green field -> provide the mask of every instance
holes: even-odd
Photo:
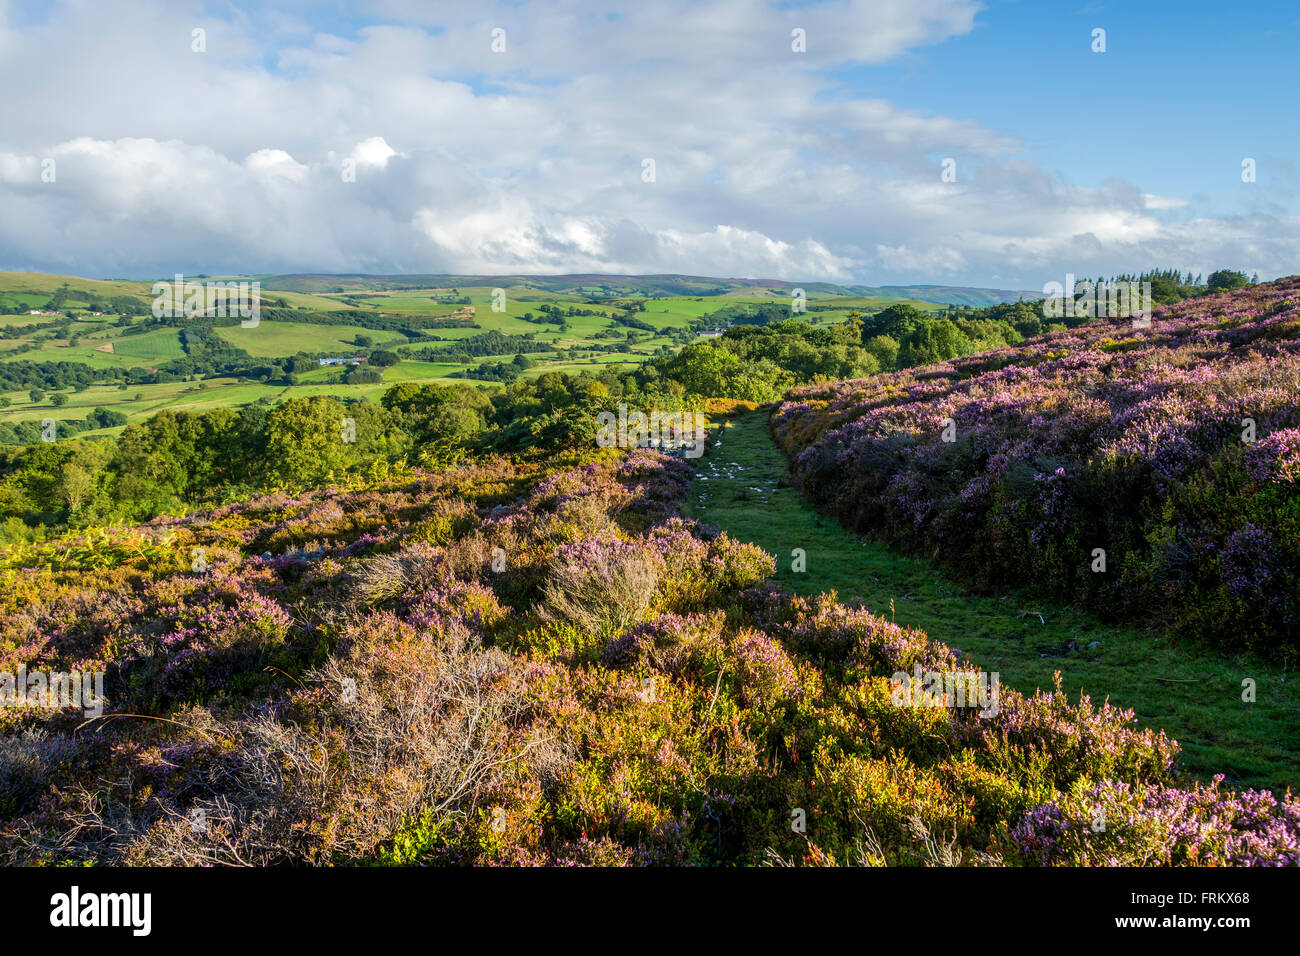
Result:
[[[368,336],[380,344],[393,339],[404,342],[405,338],[390,332],[378,332],[353,326],[333,326],[261,320],[255,327],[245,328],[241,325],[218,327],[217,334],[224,340],[256,357],[277,357],[293,355],[297,352],[336,352],[341,356],[354,354],[356,350],[353,341],[358,334]]]
[[[134,360],[132,364],[156,364],[183,357],[184,353],[177,331],[172,329],[161,329],[142,334],[116,337],[111,340],[114,350],[114,355],[127,359]]]
[[[0,360],[12,360],[81,362],[94,368],[121,368],[148,367],[184,356],[177,329],[157,329],[142,333],[124,334],[122,329],[80,325],[74,328],[73,334],[80,334],[80,342],[73,346],[70,339],[55,338],[42,342],[39,350],[18,354],[0,355]],[[99,347],[111,343],[113,352],[99,351]]]
[[[1073,700],[1081,692],[1135,711],[1142,724],[1165,731],[1182,744],[1185,769],[1203,778],[1222,771],[1233,785],[1284,789],[1300,776],[1300,683],[1287,680],[1285,671],[1246,655],[1230,658],[1221,651],[1172,642],[1147,632],[1114,627],[1067,608],[1012,594],[976,596],[924,561],[911,558],[851,532],[821,515],[786,482],[786,460],[771,440],[766,413],[752,413],[726,422],[713,433],[721,440],[698,463],[689,501],[691,515],[759,545],[777,558],[776,584],[793,592],[808,595],[835,590],[842,599],[861,598],[870,609],[953,647],[1021,692],[1052,688],[1054,671],[1061,674],[1063,688]],[[1242,703],[1242,678],[1255,678],[1260,693],[1256,703]],[[793,549],[806,551],[806,571],[793,572]]]
[[[215,335],[256,359],[281,359],[298,354],[348,356],[367,352],[354,342],[358,334],[371,340],[371,348],[388,348],[406,356],[424,347],[454,351],[456,342],[490,331],[531,337],[565,352],[530,354],[536,364],[525,374],[531,378],[550,372],[575,372],[632,367],[664,346],[675,347],[684,326],[712,312],[741,303],[789,302],[789,289],[731,280],[607,277],[604,283],[567,282],[563,277],[519,277],[506,281],[504,311],[493,311],[494,286],[464,282],[409,281],[396,277],[261,277],[263,308],[372,311],[389,323],[402,324],[414,319],[472,315],[475,327],[424,329],[435,341],[411,343],[399,330],[263,319],[252,329],[236,324],[215,327]],[[0,340],[0,361],[75,362],[97,369],[153,369],[186,357],[178,327],[147,328],[148,316],[122,321],[115,315],[90,315],[83,307],[89,297],[130,296],[145,306],[152,302],[152,281],[104,281],[29,273],[0,273],[0,304],[8,302],[14,313],[0,316],[0,331],[40,324],[46,328]],[[2,394],[11,404],[0,409],[0,422],[81,418],[96,406],[123,412],[134,423],[164,409],[199,409],[281,401],[293,395],[329,394],[342,398],[379,398],[393,383],[406,381],[467,382],[495,389],[495,384],[454,377],[467,364],[405,360],[385,370],[382,384],[344,385],[342,368],[324,366],[297,373],[297,385],[289,386],[221,378],[128,386],[98,385],[78,394],[64,388],[70,403],[58,409],[47,399],[33,405],[25,388]],[[933,304],[895,298],[852,296],[810,283],[805,320],[816,323],[843,322],[852,309],[875,310],[903,300],[931,309]],[[646,300],[636,317],[659,331],[632,330],[612,320],[623,297]],[[545,304],[595,313],[565,317],[567,328],[522,319]],[[62,288],[61,310],[74,316],[30,316],[24,310],[43,306]],[[659,286],[695,287],[713,294],[637,294],[638,289],[654,293]],[[512,354],[471,357],[469,365],[511,361]],[[591,345],[617,345],[616,351],[585,351]],[[834,305],[831,311],[815,311],[820,305]],[[212,277],[215,282],[245,277]]]
[[[71,292],[91,293],[107,297],[125,295],[149,297],[152,281],[110,280],[98,280],[53,274],[18,272],[0,272],[0,294],[14,292],[43,292],[47,297],[60,287],[66,285]]]

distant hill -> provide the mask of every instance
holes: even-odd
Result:
[[[965,305],[981,307],[1003,303],[1013,303],[1020,300],[1033,301],[1043,298],[1042,291],[1024,290],[1006,290],[971,287],[954,287],[938,285],[912,285],[908,286],[854,287],[854,289],[870,289],[856,294],[896,296],[908,299],[916,299],[948,305]]]
[[[833,283],[768,279],[721,278],[672,274],[668,275],[627,276],[600,274],[546,275],[441,275],[289,274],[257,276],[265,290],[311,293],[378,291],[437,287],[480,286],[526,287],[557,293],[581,293],[611,296],[711,296],[743,293],[747,291],[802,288],[811,295],[886,296],[945,304],[981,306],[1041,298],[1041,292],[927,285],[907,286],[844,286]]]
[[[304,274],[266,274],[241,277],[260,280],[263,290],[309,294],[334,293],[387,292],[415,289],[495,286],[603,297],[717,296],[771,293],[801,287],[811,296],[882,297],[921,301],[944,305],[967,305],[976,307],[1041,298],[1041,292],[938,285],[880,286],[848,285],[811,281],[711,277],[670,274],[637,276],[600,274],[542,275],[436,275]],[[111,280],[107,281],[42,273],[0,272],[0,292],[26,293],[51,292],[65,284],[71,293],[149,297],[152,281]],[[196,280],[236,278],[232,276],[195,275],[187,277]],[[314,307],[328,307],[328,303],[315,302]],[[159,276],[158,280],[169,281],[172,276]]]

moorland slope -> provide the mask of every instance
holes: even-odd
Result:
[[[866,379],[795,388],[774,417],[774,432],[792,461],[793,481],[820,506],[852,527],[938,560],[964,580],[997,587],[1025,587],[1079,602],[1106,617],[1153,622],[1168,630],[1294,659],[1300,645],[1300,282],[1292,278],[1158,308],[1148,328],[1135,328],[1132,320],[1097,320],[1035,338],[1018,346]]]

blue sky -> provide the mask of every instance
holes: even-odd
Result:
[[[0,104],[0,268],[143,277],[185,272],[677,272],[867,283],[926,282],[1038,289],[1047,281],[1158,266],[1247,269],[1267,277],[1298,272],[1296,58],[1300,12],[1289,2],[1054,2],[1050,0],[826,0],[812,4],[730,0],[667,0],[654,4],[518,0],[514,2],[226,3],[150,0],[0,0],[0,85],[12,92]],[[1091,52],[1093,28],[1106,30],[1106,53]],[[1244,157],[1256,160],[1257,181],[1241,182]],[[806,53],[791,50],[793,28],[806,31]],[[944,159],[955,160],[956,182],[941,180]],[[495,29],[505,30],[506,49],[490,49]]]
[[[1019,138],[1027,155],[1064,174],[1070,182],[1095,187],[1116,176],[1150,184],[1158,193],[1189,197],[1202,194],[1226,209],[1241,207],[1240,161],[1247,155],[1293,176],[1292,160],[1300,154],[1300,126],[1295,96],[1300,90],[1300,6],[1286,0],[1075,3],[994,0],[986,4],[973,32],[903,56],[896,63],[843,70],[843,82],[858,91],[884,97],[906,108],[963,117]],[[1091,52],[1092,29],[1106,29],[1106,53]]]

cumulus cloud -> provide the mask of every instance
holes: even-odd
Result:
[[[1212,268],[1230,261],[1278,275],[1296,259],[1300,244],[1287,208],[1259,208],[1229,220],[1214,217],[1150,182],[1079,187],[1026,159],[1017,138],[957,116],[933,115],[847,92],[837,71],[884,63],[972,31],[981,7],[970,0],[829,0],[809,5],[753,0],[667,0],[662,4],[565,3],[554,0],[476,4],[380,0],[358,24],[323,22],[302,3],[272,14],[224,6],[219,19],[203,3],[129,0],[103,5],[68,0],[30,21],[0,16],[0,86],[24,92],[0,101],[0,267],[147,277],[175,272],[667,272],[862,282],[937,280],[977,284],[1003,274],[1035,287],[1066,269],[1080,274],[1166,263]],[[942,158],[957,157],[957,182],[940,181]],[[195,28],[206,30],[206,53],[191,50]],[[794,30],[805,31],[807,53],[791,52]],[[504,53],[491,50],[495,29],[503,30]]]

